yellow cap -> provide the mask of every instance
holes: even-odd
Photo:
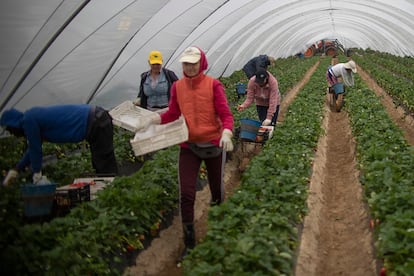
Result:
[[[157,51],[151,51],[149,55],[149,63],[152,64],[161,64],[163,63],[162,56],[161,52]]]

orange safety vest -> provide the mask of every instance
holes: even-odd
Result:
[[[185,78],[181,79],[176,82],[176,87],[177,101],[181,111],[186,121],[189,133],[189,137],[188,142],[199,143],[208,142],[212,140],[219,139],[221,135],[221,122],[215,111],[214,103],[213,78],[202,74],[194,78]]]

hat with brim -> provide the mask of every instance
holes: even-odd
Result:
[[[201,53],[199,49],[196,47],[190,47],[186,49],[185,50],[180,57],[179,61],[183,63],[195,63],[199,62],[201,57]]]
[[[266,83],[269,75],[268,74],[266,70],[258,70],[255,75],[255,82],[260,85],[262,85]]]
[[[354,61],[351,60],[345,63],[344,64],[344,68],[352,70],[353,73],[356,73],[357,71],[356,65]]]

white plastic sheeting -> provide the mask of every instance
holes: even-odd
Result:
[[[178,61],[180,53],[188,46],[195,45],[205,50],[210,65],[207,73],[215,77],[226,76],[241,68],[251,58],[260,54],[267,54],[276,57],[287,57],[303,51],[312,44],[321,39],[336,39],[347,48],[368,48],[397,55],[414,56],[414,1],[410,0],[253,0],[115,0],[94,0],[90,1],[72,0],[2,0],[0,4],[1,65],[0,70],[0,112],[11,107],[23,110],[33,106],[69,103],[93,103],[112,108],[125,100],[135,98],[138,92],[139,74],[149,68],[147,61],[148,53],[152,50],[162,51],[164,58],[164,66],[181,75],[181,66]]]

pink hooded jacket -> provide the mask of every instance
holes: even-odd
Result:
[[[280,105],[280,98],[281,98],[278,86],[278,83],[275,77],[269,72],[268,73],[269,77],[268,82],[264,87],[260,87],[255,81],[256,77],[254,76],[249,80],[247,88],[246,99],[241,105],[244,109],[248,107],[255,101],[256,105],[263,106],[268,106],[268,110],[266,119],[272,119],[273,115],[276,111],[277,106]]]
[[[171,97],[169,103],[169,109],[161,115],[161,124],[169,123],[177,119],[182,115],[183,115],[186,121],[191,118],[182,113],[177,96],[177,84],[180,82],[186,82],[186,87],[191,87],[191,85],[197,86],[205,81],[210,77],[204,75],[204,71],[208,68],[208,63],[205,54],[201,49],[197,47],[201,51],[200,66],[200,70],[198,75],[191,78],[185,75],[179,80],[174,83],[171,88]],[[221,125],[221,133],[223,129],[233,130],[234,122],[233,116],[230,110],[227,100],[224,87],[220,81],[214,78],[212,86],[213,90],[213,101],[214,111],[218,121]],[[220,136],[210,141],[202,141],[205,142],[210,142],[216,145],[219,145]],[[193,129],[189,127],[189,136],[191,136]],[[187,122],[187,126],[193,126],[192,122]],[[189,147],[185,142],[180,146]],[[197,102],[196,105],[202,105],[202,102]]]

